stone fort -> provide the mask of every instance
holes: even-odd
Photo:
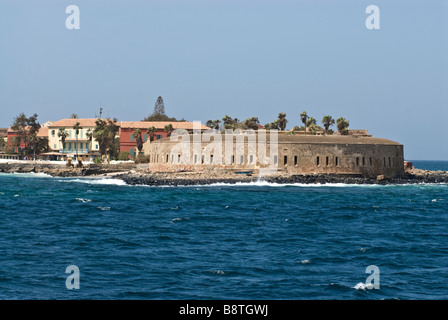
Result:
[[[223,134],[217,133],[214,138],[201,139],[199,143],[194,144],[194,135],[190,134],[175,136],[145,143],[143,151],[145,155],[149,156],[149,169],[155,172],[160,171],[203,170],[210,167],[233,171],[255,171],[274,165],[278,172],[290,174],[330,174],[353,175],[374,178],[382,175],[389,178],[398,177],[404,174],[404,165],[403,145],[391,140],[369,136],[345,135],[309,135],[287,134],[279,131],[274,149],[271,145],[270,135],[266,134],[266,157],[270,157],[271,163],[268,165],[251,142],[251,136],[243,133],[235,134],[231,149],[225,146]],[[222,143],[213,145],[216,135],[222,135]],[[187,139],[187,143],[182,143],[183,147],[179,147],[181,139]],[[256,132],[254,136],[260,136]]]

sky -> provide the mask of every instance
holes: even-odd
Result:
[[[299,114],[304,110],[319,122],[327,114],[335,118],[344,117],[349,120],[351,129],[368,129],[373,136],[394,140],[404,145],[405,160],[448,160],[448,2],[443,0],[270,0],[147,0],[143,1],[83,0],[0,0],[0,127],[8,127],[19,113],[38,114],[40,123],[69,117],[75,113],[81,118],[93,118],[103,109],[103,117],[116,118],[121,121],[138,121],[151,114],[158,96],[163,96],[167,115],[192,121],[221,120],[226,114],[241,120],[257,115],[262,125],[275,120],[280,112],[287,113],[287,129],[301,124]],[[79,7],[80,29],[66,29],[66,19],[71,15],[65,12],[68,5],[75,5]],[[370,4],[379,7],[379,29],[368,30],[365,23],[370,14],[365,11]]]

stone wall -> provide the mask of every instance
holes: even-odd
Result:
[[[271,147],[267,136],[266,157],[259,157],[257,148],[249,144],[247,139],[239,141],[236,139],[232,149],[226,149],[223,137],[221,149],[214,147],[208,142],[202,142],[199,148],[193,146],[191,134],[189,148],[183,150],[178,141],[171,141],[169,138],[145,144],[145,154],[150,156],[149,170],[156,171],[175,171],[199,169],[203,170],[210,166],[223,169],[242,170],[256,170],[270,166],[290,174],[354,174],[372,178],[382,175],[390,178],[400,176],[404,173],[403,165],[404,161],[402,144],[388,140],[368,137],[314,136],[296,136],[278,135],[277,155],[270,153]],[[270,164],[262,164],[271,157]],[[189,151],[189,155],[184,157],[184,151]]]

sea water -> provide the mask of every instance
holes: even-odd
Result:
[[[40,174],[0,174],[0,299],[295,299],[448,299],[448,184],[372,185],[343,185],[270,184],[266,182],[175,187],[130,186],[117,179],[55,178]],[[66,268],[73,265],[79,268],[79,289],[69,290],[66,285],[67,277]],[[376,266],[379,271],[376,281],[378,289],[369,286],[367,266]],[[430,162],[431,170],[446,170],[448,162]]]

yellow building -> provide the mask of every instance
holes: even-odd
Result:
[[[62,156],[72,156],[77,154],[84,158],[99,154],[99,144],[95,138],[89,139],[89,133],[92,133],[96,126],[97,118],[93,118],[89,119],[64,119],[54,122],[48,126],[48,133],[49,147],[53,154],[58,154]],[[64,143],[58,134],[61,128],[67,133]],[[80,128],[78,136],[73,128],[78,121]]]

